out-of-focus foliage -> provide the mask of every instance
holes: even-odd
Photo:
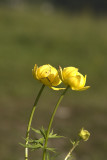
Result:
[[[86,0],[88,1],[84,0],[79,1],[81,0],[0,0],[0,4],[13,5],[19,5],[24,3],[25,5],[26,3],[29,4],[33,5],[38,4],[45,4],[49,5],[51,4],[55,6],[56,7],[63,7],[63,9],[67,9],[67,10],[75,12],[75,11],[77,12],[81,11],[85,9],[85,10],[87,9],[91,10],[97,14],[102,13],[107,13],[107,4],[106,0]]]

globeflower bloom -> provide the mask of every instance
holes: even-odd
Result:
[[[86,130],[85,130],[82,128],[79,133],[79,137],[85,141],[87,141],[89,139],[90,133]]]
[[[85,86],[86,82],[86,75],[84,76],[80,73],[78,72],[78,68],[72,67],[67,67],[62,70],[61,66],[60,68],[59,66],[59,75],[61,79],[64,84],[70,86],[70,88],[73,90],[75,90],[79,91],[88,89],[90,86]]]
[[[40,82],[49,87],[55,90],[59,90],[64,88],[56,88],[52,86],[57,86],[58,85],[62,82],[60,78],[59,77],[57,69],[48,64],[40,66],[39,68],[36,63],[33,70],[32,68],[32,73],[35,79],[39,80]]]

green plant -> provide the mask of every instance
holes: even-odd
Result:
[[[30,116],[26,133],[25,144],[20,144],[25,147],[25,160],[28,160],[28,149],[36,150],[38,149],[42,149],[43,153],[42,160],[50,160],[51,158],[49,154],[50,150],[51,152],[55,152],[55,148],[49,147],[48,146],[48,141],[49,139],[58,138],[62,138],[65,136],[55,134],[51,128],[54,118],[55,115],[60,103],[68,90],[70,88],[73,90],[80,91],[88,89],[91,86],[85,86],[86,80],[86,75],[85,77],[80,73],[79,73],[77,68],[73,67],[67,67],[62,70],[62,69],[60,66],[58,72],[57,69],[48,64],[42,66],[39,67],[39,69],[37,65],[35,65],[33,71],[32,69],[32,73],[35,79],[39,81],[43,84],[34,103]],[[37,104],[45,86],[49,86],[48,87],[53,89],[54,90],[63,90],[63,91],[60,96],[58,101],[56,104],[49,122],[48,129],[44,129],[44,127],[38,130],[38,129],[31,128],[31,125],[33,117]],[[73,151],[80,142],[82,140],[87,141],[90,135],[90,133],[82,128],[79,133],[78,136],[77,140],[73,141],[71,141],[72,145],[72,147],[66,156],[64,160],[68,160],[68,159],[72,158],[72,153]],[[37,139],[31,139],[29,135],[30,129],[31,129],[37,134],[41,137]],[[57,88],[55,87],[61,83],[62,81],[66,86],[66,88]]]

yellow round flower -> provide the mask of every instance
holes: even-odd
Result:
[[[79,133],[79,137],[85,141],[87,141],[89,139],[90,133],[86,130],[85,130],[82,128]]]
[[[85,86],[86,82],[86,74],[85,77],[80,73],[79,73],[77,68],[73,67],[67,67],[62,70],[61,66],[60,68],[59,66],[59,75],[62,81],[65,85],[69,85],[72,90],[85,90],[89,88],[91,86]]]
[[[39,68],[36,63],[33,70],[32,68],[32,73],[35,79],[39,80],[40,82],[47,86],[51,87],[53,89],[58,90],[57,88],[55,89],[56,88],[52,86],[57,86],[58,85],[62,82],[59,77],[57,69],[48,64],[40,66]]]

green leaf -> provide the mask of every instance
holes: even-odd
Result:
[[[55,149],[56,148],[45,148],[48,150],[52,152],[56,152]]]
[[[29,148],[34,149],[40,147],[40,144],[33,145],[29,144],[26,145],[21,143],[19,144],[26,148]]]
[[[41,135],[45,138],[43,139],[46,139],[46,135],[47,131],[42,127],[40,130]]]
[[[32,128],[32,129],[34,132],[39,134],[43,136],[45,140],[46,136],[47,131],[46,131],[43,127],[39,130]]]
[[[64,136],[60,136],[56,134],[53,134],[53,129],[50,133],[48,138],[64,138]]]
[[[70,139],[71,144],[74,145],[75,143],[75,141],[73,141]]]
[[[21,146],[26,147],[32,149],[36,149],[43,148],[43,146],[44,138],[42,136],[42,138],[34,140],[30,139],[28,139],[28,143],[29,142],[27,145],[25,144],[20,143]]]
[[[31,129],[36,133],[41,134],[40,130],[39,130],[32,128]]]
[[[27,148],[34,149],[32,150],[42,148],[44,147],[39,143],[37,144],[29,144],[28,143]]]
[[[25,148],[27,146],[25,144],[19,143],[19,144]]]
[[[43,143],[44,142],[44,138],[43,137],[39,139],[33,139],[35,140],[31,139],[28,139],[28,142],[31,143]]]

